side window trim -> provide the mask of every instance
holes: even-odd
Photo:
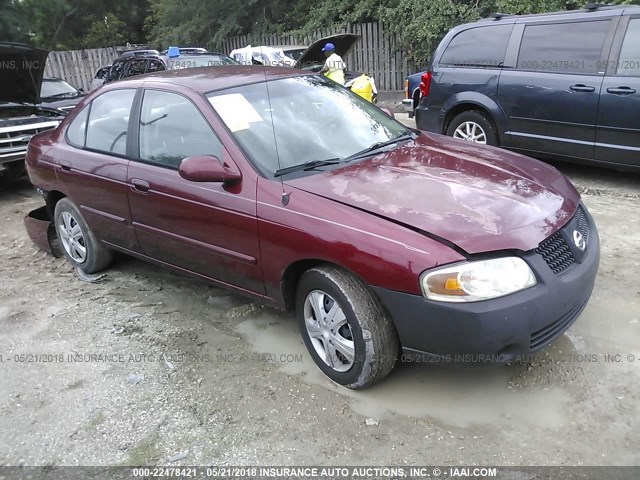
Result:
[[[139,159],[139,121],[140,119],[142,102],[144,94],[144,87],[139,87],[136,92],[131,109],[127,131],[127,146],[126,150],[128,159],[135,160]]]
[[[517,62],[520,50],[520,46],[525,28],[525,24],[521,23],[514,24],[514,26],[505,54],[505,60],[502,68],[517,69]]]

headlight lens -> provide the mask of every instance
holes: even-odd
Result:
[[[421,276],[421,285],[424,296],[431,300],[450,302],[475,302],[504,296],[527,288],[536,285],[536,277],[526,262],[518,257],[506,257],[479,261],[467,262],[439,269],[426,272]]]

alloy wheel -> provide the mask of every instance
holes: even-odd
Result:
[[[338,372],[346,372],[353,366],[355,358],[355,345],[350,325],[343,310],[335,299],[325,292],[318,290],[312,290],[306,297],[304,303],[304,319],[306,329],[317,355],[330,367]]]
[[[68,212],[65,211],[60,215],[58,227],[61,242],[66,252],[73,260],[79,264],[85,263],[87,256],[87,250],[84,235],[80,226],[74,217]]]
[[[487,144],[487,139],[486,134],[482,127],[475,122],[471,121],[465,121],[456,128],[452,137],[475,143],[483,144]]]

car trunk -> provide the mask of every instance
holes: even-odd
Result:
[[[359,35],[346,33],[325,37],[319,40],[310,45],[306,50],[298,59],[296,63],[296,68],[312,69],[315,66],[324,64],[326,59],[322,49],[326,43],[333,43],[336,48],[336,53],[343,58],[348,54],[360,38]]]

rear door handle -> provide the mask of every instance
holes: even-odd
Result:
[[[134,178],[135,179],[131,179],[131,183],[135,191],[143,193],[147,193],[149,190],[149,183],[143,180],[138,179]]]
[[[70,171],[71,169],[71,162],[70,162],[67,160],[61,160],[60,159],[59,164],[60,169],[67,171]]]
[[[636,93],[636,90],[629,87],[623,86],[615,88],[607,88],[607,93],[615,94],[620,95],[627,95]]]
[[[595,87],[591,86],[587,86],[582,84],[577,84],[570,87],[570,90],[577,92],[593,92],[595,91]]]

